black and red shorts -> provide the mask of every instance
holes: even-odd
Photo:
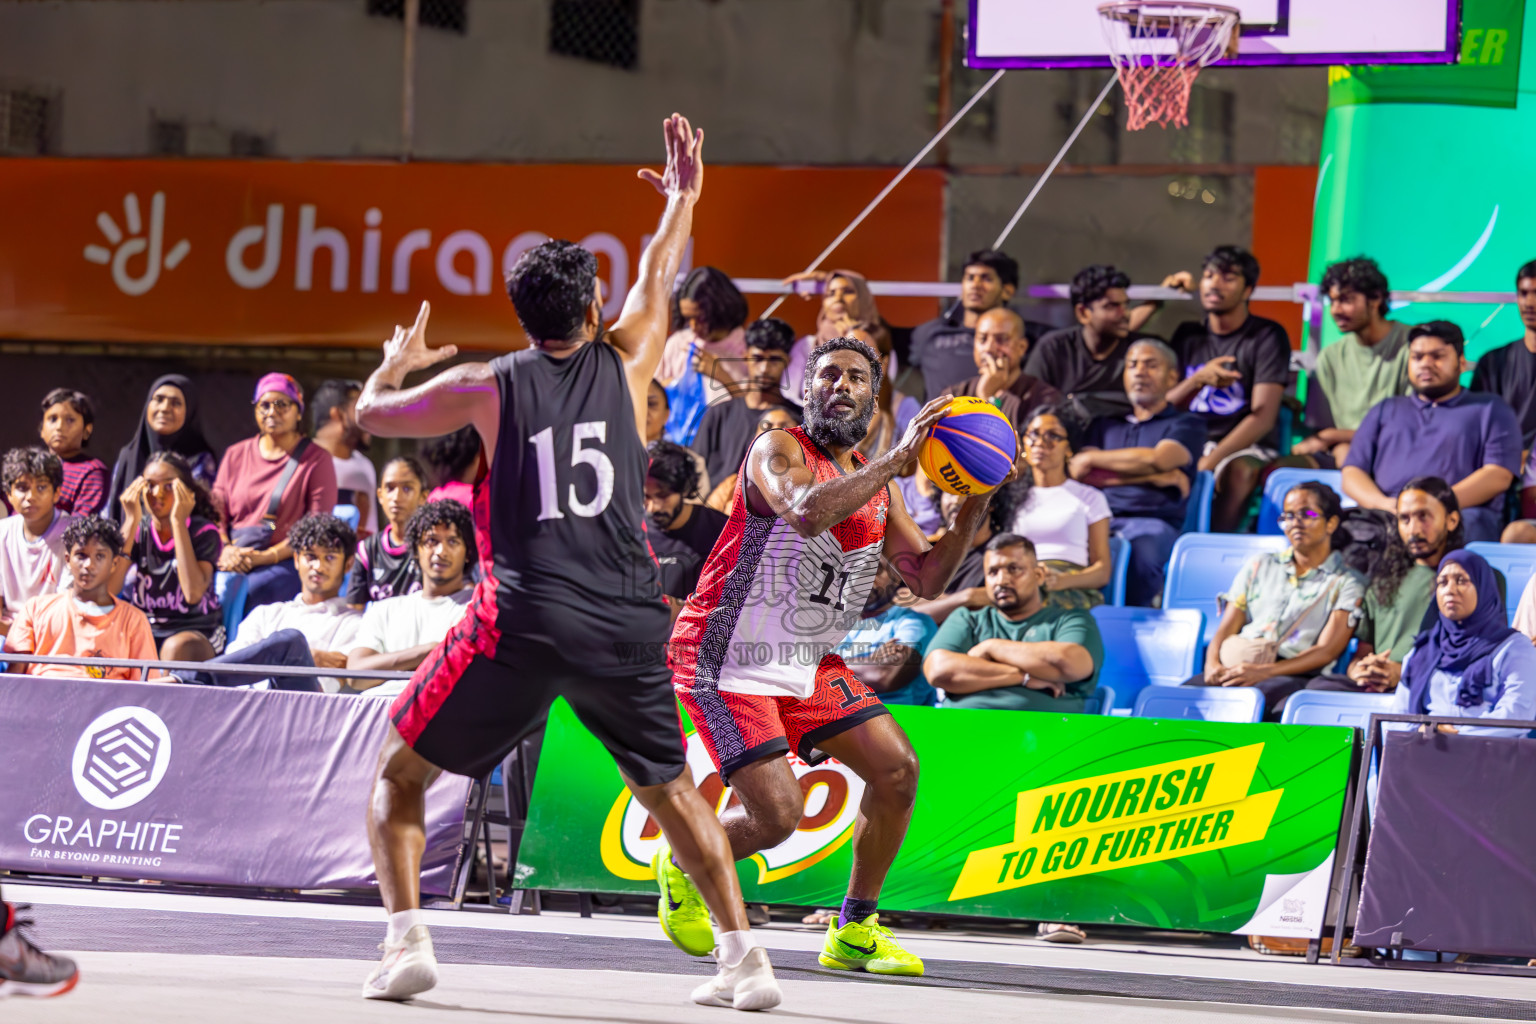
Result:
[[[756,761],[793,752],[810,764],[818,763],[830,756],[816,748],[818,743],[890,711],[847,667],[840,655],[826,654],[816,668],[814,690],[808,698],[746,694],[722,691],[711,685],[676,685],[676,691],[724,781],[732,771]]]
[[[564,697],[584,726],[600,740],[628,779],[641,786],[659,785],[675,779],[686,767],[683,737],[669,670],[661,663],[640,666],[622,675],[594,674],[549,643],[526,637],[505,635],[498,626],[498,608],[494,597],[477,595],[444,640],[418,668],[408,686],[393,702],[389,715],[405,742],[430,763],[447,771],[479,779],[489,774],[526,736],[541,728],[554,697]]]

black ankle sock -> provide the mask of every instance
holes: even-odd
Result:
[[[878,901],[873,899],[858,899],[850,895],[845,897],[841,908],[838,924],[840,928],[854,922],[862,921],[870,915],[876,913]]]

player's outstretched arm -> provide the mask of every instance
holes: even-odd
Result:
[[[372,435],[390,437],[436,437],[474,424],[485,442],[487,458],[493,452],[499,422],[499,394],[493,371],[487,363],[467,363],[450,367],[426,382],[409,389],[401,388],[408,373],[430,367],[456,354],[456,346],[428,349],[424,333],[430,313],[430,304],[424,301],[414,325],[408,330],[397,325],[393,335],[384,345],[384,358],[379,368],[369,377],[357,402],[358,425]]]
[[[686,118],[676,113],[663,122],[667,164],[661,174],[643,168],[637,175],[654,186],[667,200],[658,229],[639,260],[636,282],[627,296],[619,318],[606,338],[623,356],[637,408],[643,411],[648,386],[660,362],[669,327],[671,293],[691,231],[694,206],[701,193],[704,168],[702,157],[703,130],[694,130]]]
[[[891,501],[887,522],[884,553],[900,573],[907,586],[921,599],[932,599],[941,596],[973,543],[974,534],[989,513],[992,493],[967,498],[961,506],[954,525],[935,543],[930,545],[924,533],[906,510],[899,489],[890,487]],[[1004,483],[1011,482],[1017,471],[1017,464]]]
[[[917,447],[928,434],[928,429],[944,415],[950,399],[937,397],[916,414],[899,444],[854,471],[827,481],[816,482],[816,474],[805,462],[805,450],[784,430],[771,430],[756,439],[746,459],[746,498],[760,516],[777,516],[803,537],[813,537],[832,528],[855,513],[891,481],[891,477],[917,455]]]
[[[930,426],[944,414],[951,399],[944,397],[929,402],[913,419],[900,443],[854,472],[817,483],[813,470],[806,464],[802,446],[784,430],[769,431],[760,436],[749,451],[746,496],[758,514],[778,516],[804,537],[816,536],[847,518],[869,501],[904,466],[913,459]]]

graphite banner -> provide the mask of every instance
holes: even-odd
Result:
[[[1233,724],[1042,713],[894,707],[921,760],[921,781],[909,833],[880,899],[889,910],[1306,937],[1320,935],[1353,744],[1352,730],[1328,727]],[[550,716],[518,868],[520,887],[619,892],[652,891],[648,860],[662,839],[658,825],[629,795],[600,746],[560,702]],[[791,758],[806,804],[799,828],[787,842],[738,865],[748,901],[835,907],[846,892],[852,831],[864,783],[835,760],[813,767]],[[688,736],[688,759],[696,784],[719,811],[733,802],[696,735]]]
[[[387,730],[387,700],[282,691],[252,691],[160,684],[0,675],[0,868],[31,872],[291,889],[357,889],[375,885],[365,829],[365,813],[378,751]],[[427,844],[422,873],[423,893],[449,895],[461,843],[470,779],[444,774],[427,793]]]

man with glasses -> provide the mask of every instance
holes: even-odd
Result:
[[[1127,582],[1127,602],[1147,607],[1162,590],[1167,561],[1183,524],[1197,456],[1205,442],[1206,428],[1202,419],[1169,403],[1167,395],[1178,380],[1178,359],[1167,344],[1154,339],[1140,339],[1127,351],[1124,384],[1133,411],[1127,416],[1102,416],[1091,424],[1086,447],[1072,457],[1069,467],[1072,478],[1102,488],[1113,515],[1111,534],[1123,538],[1131,547],[1131,568]]]

